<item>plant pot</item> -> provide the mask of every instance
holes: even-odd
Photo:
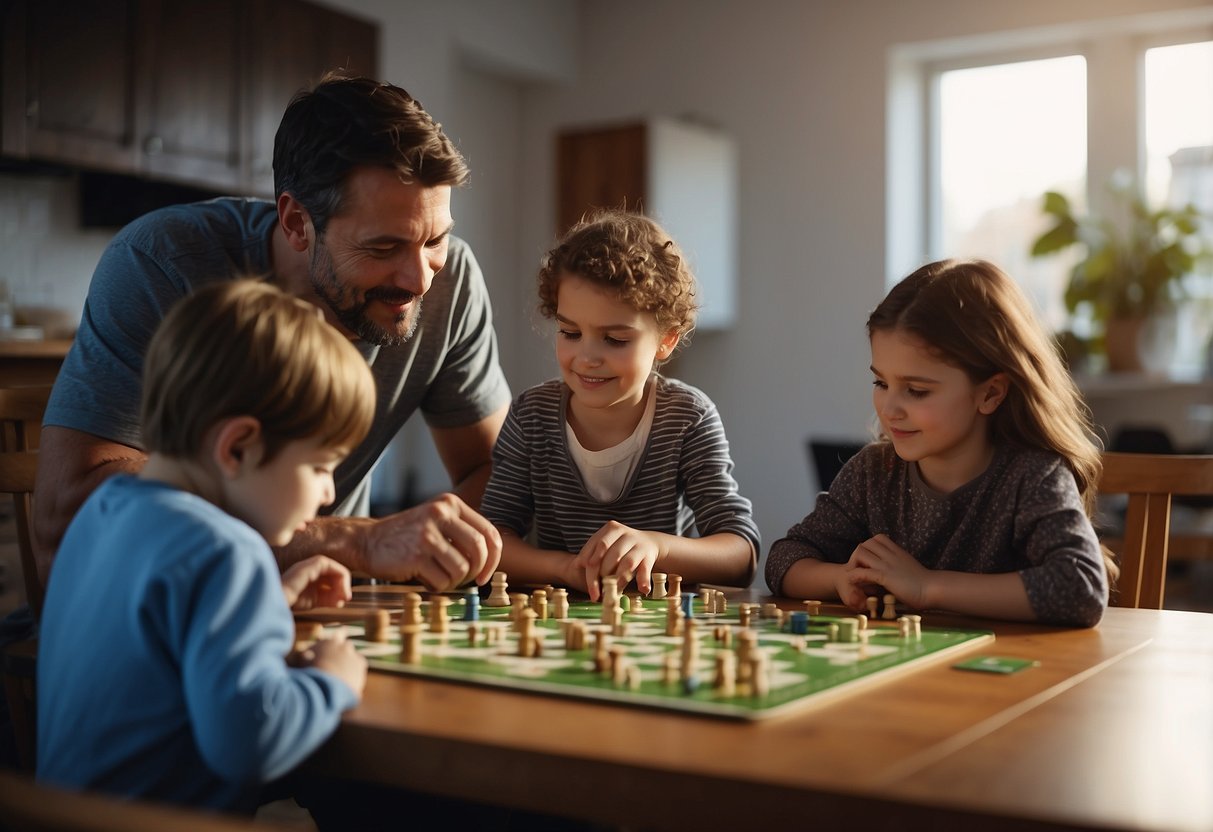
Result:
[[[1162,373],[1168,370],[1174,357],[1177,343],[1177,317],[1174,310],[1163,310],[1145,316],[1112,318],[1107,321],[1104,340],[1108,372],[1139,372]]]

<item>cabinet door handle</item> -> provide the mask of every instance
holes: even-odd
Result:
[[[144,152],[148,155],[156,155],[162,152],[164,144],[163,139],[157,135],[148,136],[144,143]]]

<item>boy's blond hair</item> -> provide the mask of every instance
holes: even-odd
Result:
[[[261,464],[269,463],[287,442],[317,438],[323,447],[351,449],[367,435],[375,412],[375,385],[368,365],[351,343],[323,320],[316,307],[288,295],[272,285],[251,278],[214,283],[179,301],[164,318],[150,342],[144,364],[141,415],[144,450],[177,458],[194,458],[201,452],[206,431],[223,419],[247,414],[260,421],[265,452]]]

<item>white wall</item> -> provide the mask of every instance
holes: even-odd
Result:
[[[807,435],[864,435],[869,415],[868,351],[862,324],[883,294],[886,270],[885,153],[887,59],[893,45],[1173,9],[1208,7],[1208,3],[1183,0],[1024,0],[1000,4],[962,0],[868,0],[801,2],[776,0],[588,0],[582,4],[578,83],[571,87],[527,91],[522,122],[526,188],[522,194],[523,248],[549,238],[554,221],[551,143],[558,128],[601,120],[694,113],[722,126],[738,138],[740,154],[740,300],[737,329],[728,333],[700,333],[680,360],[677,374],[713,395],[726,423],[743,491],[752,498],[767,547],[812,505],[814,484],[802,446]]]

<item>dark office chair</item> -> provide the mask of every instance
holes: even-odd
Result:
[[[809,438],[806,442],[810,463],[818,482],[820,491],[828,490],[834,479],[845,463],[866,446],[867,442],[856,440],[821,440]]]

